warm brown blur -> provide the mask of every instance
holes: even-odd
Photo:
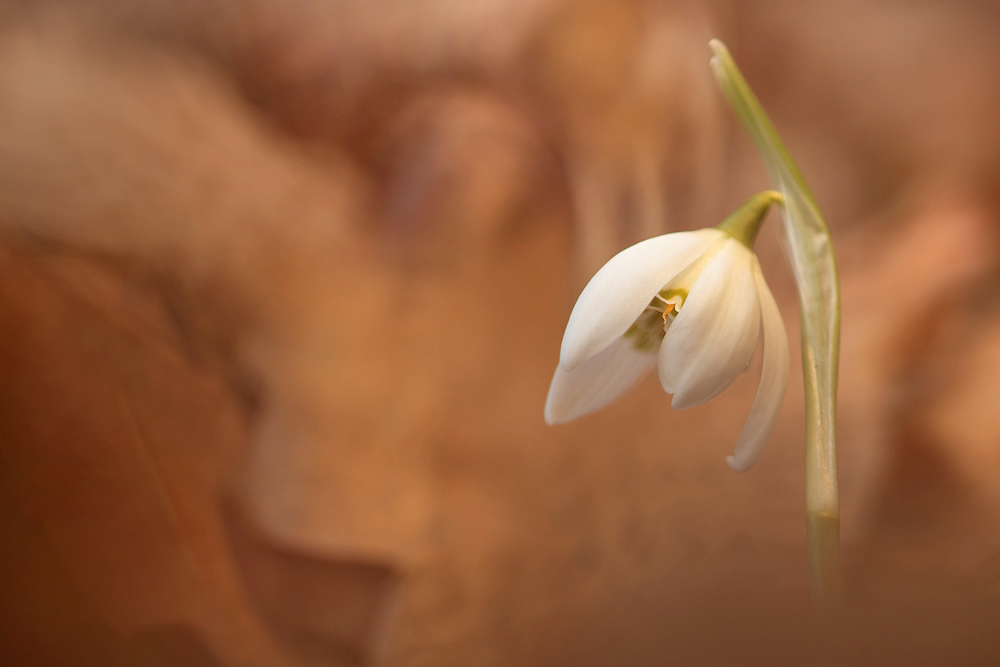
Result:
[[[657,665],[1000,665],[1000,256],[1000,12],[990,2],[578,0],[41,0],[5,3],[0,14],[0,665],[199,667]],[[761,234],[756,247],[793,341],[793,373],[777,431],[759,464],[743,475],[725,465],[754,396],[753,372],[703,407],[674,412],[654,377],[602,412],[566,426],[545,427],[541,413],[569,310],[587,277],[616,251],[651,234],[709,226],[768,183],[758,159],[717,92],[708,64],[712,36],[725,40],[799,162],[830,222],[842,273],[843,325],[839,421],[845,607],[822,631],[810,611],[805,556],[802,401],[794,285],[773,231]]]

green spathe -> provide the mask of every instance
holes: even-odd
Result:
[[[784,144],[726,48],[719,40],[711,40],[710,45],[715,55],[711,60],[713,71],[725,96],[762,157],[773,183],[783,196],[783,223],[787,251],[798,286],[801,312],[802,354],[806,410],[806,503],[811,585],[814,598],[820,607],[826,607],[839,596],[839,499],[836,468],[835,423],[840,325],[840,304],[837,268],[829,231],[813,196]]]

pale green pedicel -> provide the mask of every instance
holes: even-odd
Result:
[[[719,224],[716,228],[731,235],[752,251],[754,241],[762,223],[772,204],[777,203],[783,203],[783,196],[778,192],[772,190],[759,193],[752,197],[736,211]]]
[[[772,180],[784,198],[782,210],[787,252],[797,281],[800,299],[802,334],[802,361],[805,391],[806,423],[806,505],[811,584],[816,603],[826,607],[839,596],[840,579],[839,556],[839,508],[835,440],[835,420],[840,328],[840,301],[837,268],[829,232],[815,200],[781,139],[724,45],[718,40],[711,40],[710,45],[715,54],[711,61],[714,74],[727,99],[761,155]]]

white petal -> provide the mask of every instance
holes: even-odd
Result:
[[[724,232],[714,229],[705,229],[697,231],[673,233],[652,238],[630,247],[617,254],[598,271],[583,290],[570,316],[561,347],[560,366],[568,371],[599,353],[627,331],[655,295],[667,282],[704,252]]]
[[[760,316],[758,299],[752,269],[753,254],[736,240],[731,240],[708,262],[697,279],[679,313],[665,335],[659,354],[659,378],[664,389],[673,395],[672,406],[677,409],[693,407],[713,398],[729,386],[748,364],[758,339]]]
[[[656,362],[656,352],[638,352],[627,339],[620,338],[604,350],[570,371],[557,367],[550,386],[544,413],[546,423],[552,425],[567,422],[600,409],[618,397],[639,380]]]
[[[727,461],[734,470],[745,472],[756,462],[762,453],[775,427],[787,385],[789,369],[789,357],[788,342],[784,323],[779,310],[762,274],[758,262],[754,259],[753,273],[760,300],[764,340],[762,373],[759,387],[752,407],[732,456],[727,457]]]

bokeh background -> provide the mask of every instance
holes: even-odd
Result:
[[[986,0],[774,0],[685,2],[680,0],[43,0],[0,5],[0,663],[6,665],[277,666],[360,665],[1000,665],[1000,299],[997,236],[1000,208],[1000,9]],[[841,268],[843,312],[839,429],[845,604],[826,620],[810,613],[805,558],[802,403],[795,289],[770,219],[756,247],[792,339],[792,378],[776,433],[759,464],[743,475],[725,466],[757,388],[752,372],[706,406],[675,412],[653,377],[606,410],[563,427],[545,427],[541,412],[566,319],[583,283],[614,252],[653,234],[711,226],[767,182],[762,166],[716,89],[708,66],[710,37],[725,40],[795,155],[829,221]]]

